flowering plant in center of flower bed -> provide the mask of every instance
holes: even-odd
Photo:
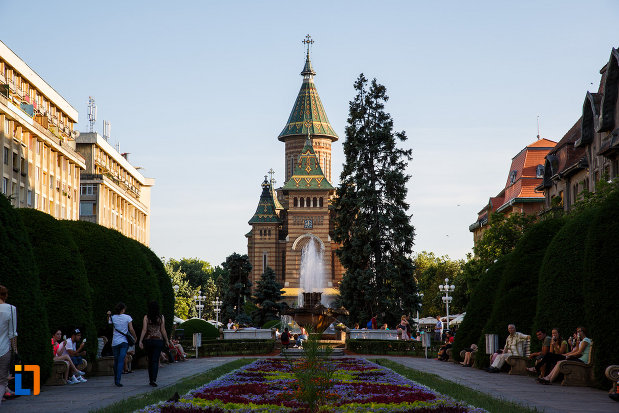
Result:
[[[452,413],[481,413],[485,410],[472,407],[442,395],[403,377],[390,370],[363,359],[349,358],[329,359],[333,373],[330,385],[322,396],[321,405],[314,407],[314,411],[343,413],[372,411],[377,412]],[[298,384],[293,373],[295,363],[303,363],[303,360],[289,362],[284,359],[261,359],[194,390],[185,395],[177,402],[166,402],[148,407],[140,412],[183,413],[206,412],[310,412],[309,406],[297,398]]]

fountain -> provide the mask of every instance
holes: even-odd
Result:
[[[318,242],[311,237],[307,244],[303,247],[301,257],[300,280],[301,293],[299,295],[299,307],[289,309],[284,313],[291,316],[297,324],[308,329],[315,333],[320,334],[335,320],[337,316],[348,315],[348,311],[343,308],[335,309],[327,307],[327,297],[323,296],[326,282],[324,271],[323,250],[317,247]]]

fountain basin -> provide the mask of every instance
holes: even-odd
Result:
[[[297,324],[314,333],[322,333],[338,316],[347,315],[349,314],[347,310],[343,308],[337,309],[328,308],[321,304],[321,297],[322,293],[318,292],[303,293],[303,306],[299,308],[289,308],[284,313],[291,316]]]

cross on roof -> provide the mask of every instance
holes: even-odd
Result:
[[[302,43],[306,45],[307,45],[307,53],[309,56],[309,51],[310,45],[314,43],[314,41],[308,33],[303,41],[302,39]]]
[[[274,173],[275,173],[273,169],[271,168],[268,172],[268,173],[270,176],[270,181],[272,184],[276,182],[273,178]]]

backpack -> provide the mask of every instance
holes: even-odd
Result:
[[[372,329],[372,321],[370,321],[372,320],[368,321],[367,326],[365,326],[369,329]]]

